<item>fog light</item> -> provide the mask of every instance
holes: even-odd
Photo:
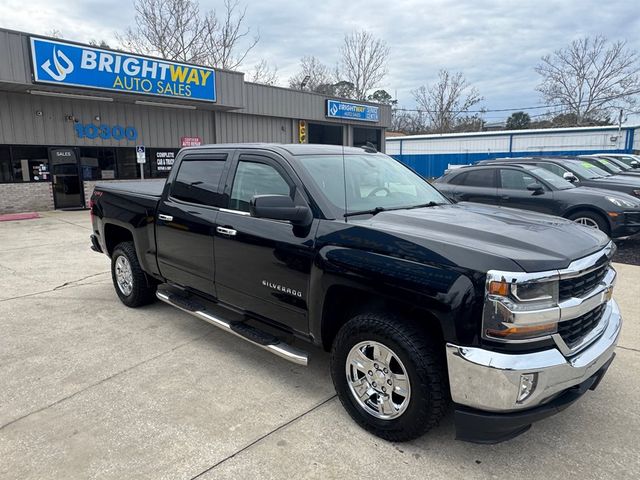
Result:
[[[520,378],[520,382],[519,391],[517,399],[517,403],[521,403],[528,398],[529,398],[534,391],[536,387],[537,381],[537,373],[530,374],[522,374]]]

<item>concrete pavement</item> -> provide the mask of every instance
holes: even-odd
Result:
[[[334,395],[328,369],[328,354],[313,349],[309,368],[298,367],[246,343],[188,315],[158,303],[135,311],[120,304],[111,284],[108,259],[88,249],[88,212],[49,212],[41,219],[0,223],[0,479],[85,478],[189,479],[194,478],[351,478],[374,477],[414,478],[640,478],[637,436],[640,431],[640,382],[636,379],[640,364],[639,294],[640,266],[616,265],[619,275],[616,295],[626,320],[616,359],[602,385],[564,413],[536,424],[531,431],[513,441],[489,447],[454,441],[452,414],[447,416],[438,428],[415,442],[391,444],[360,430],[343,410]]]

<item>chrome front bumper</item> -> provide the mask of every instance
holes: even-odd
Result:
[[[480,348],[458,346],[450,343],[447,344],[447,361],[452,399],[457,404],[491,412],[508,412],[531,408],[545,403],[564,391],[581,383],[597,373],[613,355],[622,325],[622,320],[618,306],[614,300],[609,300],[600,323],[604,330],[600,336],[587,347],[570,357],[565,357],[557,347],[529,354],[507,354],[494,352]],[[522,374],[537,373],[537,384],[532,394],[522,402],[517,401]]]

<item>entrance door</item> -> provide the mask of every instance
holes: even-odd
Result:
[[[55,207],[60,209],[69,208],[84,208],[84,202],[82,186],[79,174],[78,159],[74,148],[63,147],[59,148],[51,148],[49,152]]]

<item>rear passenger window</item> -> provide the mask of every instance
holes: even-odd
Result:
[[[226,156],[217,158],[185,158],[180,165],[179,170],[171,188],[171,195],[174,199],[197,204],[221,207],[222,196],[219,190],[220,181],[225,163]]]
[[[290,195],[290,186],[275,168],[267,164],[247,161],[240,161],[238,165],[232,188],[229,208],[236,210],[249,212],[249,203],[253,196],[258,195]]]
[[[496,187],[495,174],[494,176],[495,169],[491,168],[484,168],[476,170],[467,172],[463,182],[461,185],[469,186],[482,187],[488,187],[486,188]]]
[[[445,183],[448,183],[454,185],[458,185],[465,184],[465,180],[467,175],[466,173],[461,173],[457,174],[449,175],[452,177]]]

